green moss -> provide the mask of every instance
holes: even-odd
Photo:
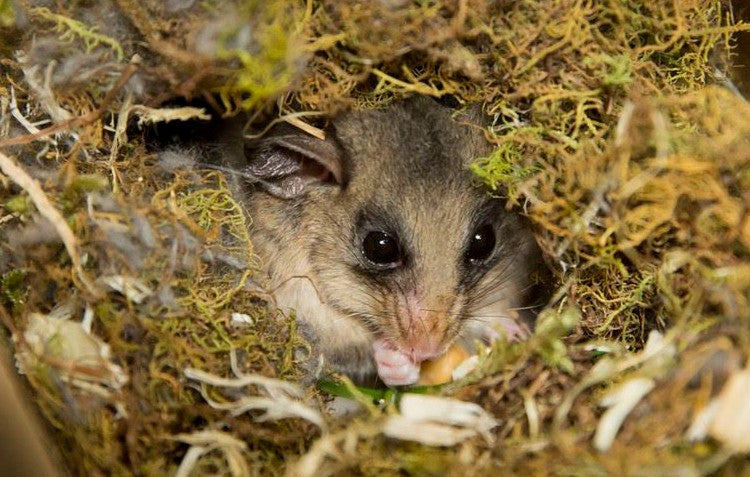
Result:
[[[14,0],[0,0],[0,26],[7,27],[11,27],[15,25],[16,19],[16,13],[14,7]]]
[[[528,127],[516,129],[494,140],[499,143],[488,157],[479,158],[470,166],[472,171],[485,183],[489,185],[493,191],[504,190],[511,197],[516,196],[518,186],[538,171],[538,165],[526,165],[524,159],[526,153],[524,143],[522,138],[530,136],[540,137],[540,129]]]
[[[106,190],[109,186],[109,182],[106,177],[96,174],[80,174],[74,176],[65,186],[59,197],[60,203],[65,213],[71,213],[78,209],[78,208],[87,195],[92,192],[98,192]]]
[[[596,57],[586,57],[582,63],[586,66],[595,66],[601,63],[605,68],[605,73],[602,79],[602,85],[609,87],[625,86],[633,82],[633,67],[631,58],[626,53],[614,56],[604,55]]]
[[[301,16],[291,3],[279,2],[259,3],[251,1],[243,5],[239,17],[254,19],[251,23],[243,23],[225,29],[219,38],[217,48],[217,55],[219,59],[232,62],[238,66],[233,69],[227,85],[218,90],[225,106],[229,109],[233,109],[233,97],[240,96],[239,105],[246,110],[256,107],[285,90],[297,72],[298,66],[303,60],[304,51],[296,30],[296,20]],[[235,47],[240,38],[249,35],[252,45],[247,49]]]
[[[6,302],[7,301],[14,308],[18,307],[26,302],[28,293],[28,286],[26,282],[27,271],[20,269],[15,269],[7,272],[0,276],[0,293]]]
[[[33,205],[30,199],[27,194],[23,193],[11,197],[6,201],[4,206],[9,212],[16,213],[22,215],[28,214],[33,209]]]
[[[573,373],[573,363],[567,353],[567,348],[562,340],[566,336],[577,326],[581,319],[581,312],[575,308],[567,308],[560,312],[549,309],[539,314],[535,331],[536,351],[549,365],[558,367],[567,373]]]

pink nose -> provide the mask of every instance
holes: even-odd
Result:
[[[404,332],[401,336],[402,342],[401,348],[403,352],[411,356],[415,362],[419,362],[437,357],[443,354],[448,346],[440,344],[444,342],[446,317],[444,313],[435,311],[430,308],[447,309],[447,305],[442,303],[429,307],[423,307],[421,298],[414,292],[405,294],[401,298],[400,309],[398,314],[401,321]]]
[[[432,359],[442,355],[444,351],[444,347],[439,345],[440,340],[436,337],[428,336],[411,336],[406,339],[404,344],[406,352],[412,356],[415,362],[421,362],[425,360]]]

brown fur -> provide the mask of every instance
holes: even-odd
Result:
[[[475,113],[452,118],[452,111],[427,98],[419,97],[393,104],[381,110],[347,113],[334,118],[326,141],[337,148],[344,176],[338,181],[312,181],[294,198],[282,198],[253,185],[248,189],[246,202],[252,221],[252,239],[277,300],[284,309],[293,310],[318,355],[328,364],[360,381],[375,374],[371,349],[372,341],[380,336],[401,345],[410,322],[399,305],[410,292],[420,295],[426,313],[416,333],[427,333],[446,347],[459,336],[468,341],[479,338],[488,323],[499,323],[514,315],[513,309],[527,307],[534,273],[541,265],[540,252],[529,230],[519,215],[505,210],[503,200],[489,198],[488,193],[475,185],[467,164],[490,151]],[[365,270],[360,244],[366,225],[398,231],[406,250],[404,266],[381,274]],[[497,250],[491,266],[468,267],[463,257],[469,235],[477,225],[489,221],[495,226]],[[250,149],[250,161],[256,160],[255,154],[274,140],[268,137]]]

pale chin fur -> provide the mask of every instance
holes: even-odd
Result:
[[[302,331],[309,330],[305,337],[311,341],[314,354],[312,362],[330,364],[335,369],[348,375],[361,377],[375,374],[376,370],[372,363],[351,361],[343,362],[332,357],[337,349],[346,354],[345,349],[358,349],[363,353],[369,354],[377,337],[364,325],[361,318],[343,313],[322,301],[319,285],[310,271],[309,263],[302,253],[297,252],[294,257],[283,257],[287,260],[277,260],[270,285],[278,307],[286,314],[294,313]],[[489,344],[499,339],[518,341],[528,337],[529,329],[511,310],[517,300],[514,295],[517,291],[506,288],[492,294],[474,307],[466,318],[456,339],[468,350],[473,350],[477,342]],[[280,262],[290,265],[282,270],[277,267]]]
[[[339,371],[352,375],[366,375],[375,373],[375,368],[364,363],[360,364],[370,369],[352,369],[347,366],[355,363],[335,363],[330,356],[336,350],[344,350],[351,347],[369,351],[375,338],[359,319],[342,313],[322,301],[318,292],[320,285],[310,271],[308,260],[301,253],[293,258],[285,257],[274,262],[291,265],[283,270],[277,268],[273,271],[269,288],[273,291],[274,298],[281,311],[286,314],[295,314],[299,326],[305,336],[311,343],[315,361],[332,364]]]

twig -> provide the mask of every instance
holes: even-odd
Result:
[[[325,132],[321,129],[304,122],[299,117],[295,117],[290,115],[283,119],[288,123],[307,133],[316,138],[321,140],[325,140]]]
[[[104,114],[110,104],[115,98],[117,94],[138,69],[140,65],[140,58],[135,56],[123,71],[115,85],[108,92],[105,96],[97,109],[81,116],[58,123],[34,133],[10,138],[0,142],[0,148],[9,146],[27,144],[33,141],[44,138],[57,132],[63,130],[67,130],[94,122]]]
[[[12,84],[10,87],[10,110],[12,115],[29,133],[33,134],[37,134],[40,130],[33,124],[24,117],[18,108],[15,94],[15,90]],[[54,146],[55,144],[54,138],[51,141]]]
[[[82,266],[76,238],[65,220],[49,199],[38,182],[34,179],[11,157],[0,152],[0,170],[21,188],[26,191],[42,217],[50,222],[60,237],[71,259],[73,271],[88,292],[97,297],[101,294],[93,284],[89,281],[84,272]]]
[[[263,136],[275,125],[280,122],[287,122],[321,139],[325,139],[325,135],[322,130],[309,125],[309,128],[313,128],[318,130],[318,134],[310,130],[300,127],[300,123],[307,124],[298,119],[301,117],[308,116],[320,116],[326,113],[315,111],[303,111],[285,115],[275,118],[271,121],[259,132],[255,134],[244,134],[244,139],[251,140],[259,138]],[[321,133],[323,137],[319,137]]]

